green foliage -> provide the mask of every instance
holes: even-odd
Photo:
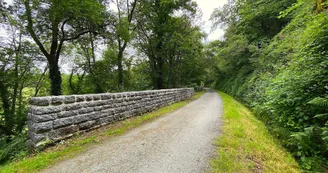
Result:
[[[318,13],[314,11],[314,5],[312,1],[300,1],[296,2],[286,1],[246,1],[240,4],[237,0],[233,10],[239,18],[229,25],[223,43],[217,46],[217,57],[219,66],[216,83],[217,87],[235,96],[252,107],[257,114],[268,126],[270,130],[280,141],[299,161],[305,170],[314,171],[323,171],[328,167],[327,163],[328,157],[327,128],[328,114],[327,100],[328,90],[327,86],[328,80],[327,38],[328,34],[328,18],[326,9]],[[254,7],[260,10],[253,11]],[[266,22],[273,24],[267,26]]]
[[[26,134],[22,134],[17,136],[8,143],[7,143],[5,138],[1,138],[0,141],[0,164],[8,160],[9,159],[21,159],[26,156],[28,155],[28,153],[26,145],[27,138]]]
[[[127,18],[124,18],[120,20],[118,24],[117,30],[117,34],[126,42],[130,42],[131,40],[131,34],[129,30],[130,29],[129,26],[130,25]]]
[[[294,4],[284,11],[280,12],[280,16],[277,18],[283,18],[287,16],[289,14],[294,10],[298,8],[305,3],[301,1],[297,2],[299,3],[294,3]]]

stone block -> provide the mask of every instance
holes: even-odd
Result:
[[[82,108],[82,104],[84,103],[76,103],[72,104],[64,105],[63,108],[64,111],[68,111],[77,110]]]
[[[50,103],[50,97],[33,97],[29,99],[29,103],[30,105],[41,106],[48,106]]]
[[[57,114],[55,113],[53,114],[37,115],[31,115],[31,119],[32,121],[37,123],[42,122],[51,121],[56,119],[57,118]]]
[[[80,130],[85,130],[93,128],[97,123],[97,121],[93,120],[94,121],[89,121],[79,124],[78,127]]]
[[[99,111],[106,109],[102,106],[96,106],[98,107],[94,107],[94,111],[97,112],[101,112]]]
[[[64,101],[65,104],[74,103],[75,101],[75,96],[74,95],[72,96],[65,96]]]
[[[74,123],[76,124],[90,120],[89,119],[89,114],[81,114],[83,115],[78,115],[74,117]]]
[[[37,123],[30,121],[28,123],[28,129],[36,133],[42,133],[50,131],[53,127],[53,121],[44,122],[40,123]]]
[[[33,143],[37,143],[41,141],[46,139],[46,133],[41,134],[37,134],[30,130],[28,130],[27,134],[29,138]]]
[[[100,112],[98,113],[92,113],[88,114],[89,121],[90,120],[95,120],[100,118],[101,114]]]
[[[114,121],[113,117],[104,117],[99,119],[98,118],[98,123],[101,125],[106,125]]]
[[[84,108],[82,109],[81,109],[77,112],[80,114],[84,114],[88,113],[93,112],[94,109],[92,108]]]
[[[54,105],[60,105],[64,103],[64,96],[52,96],[51,99],[51,104]]]
[[[101,100],[109,100],[113,98],[113,94],[106,93],[101,95]]]
[[[107,100],[100,100],[98,101],[94,101],[93,107],[102,106],[107,104]]]
[[[100,113],[100,117],[109,117],[113,115],[115,113],[113,109],[109,109],[105,110],[102,110]]]
[[[93,99],[93,95],[85,95],[85,100],[88,101],[92,101]]]
[[[75,96],[76,98],[76,102],[81,102],[85,101],[85,96],[83,95],[79,95]]]
[[[78,111],[74,110],[70,110],[72,111],[63,111],[59,113],[58,114],[58,118],[68,117],[72,117],[78,114]]]
[[[109,104],[102,106],[106,109],[114,108],[118,106],[117,105],[116,103],[113,103]]]
[[[58,106],[51,106],[43,107],[31,106],[29,109],[29,113],[31,113],[37,115],[41,115],[48,114],[57,113],[61,111],[62,109],[62,107]]]
[[[105,102],[107,101],[95,101],[91,102],[87,102],[83,105],[86,105],[83,107],[92,107],[101,106],[107,103]]]
[[[118,99],[123,98],[123,94],[120,93],[116,93],[115,95],[115,99]]]
[[[67,118],[63,118],[55,120],[53,123],[54,128],[57,128],[70,125],[74,123],[74,117],[69,117]]]
[[[101,99],[101,95],[100,94],[96,94],[94,95],[93,96],[93,100],[96,101]]]
[[[66,127],[65,127],[54,130],[48,133],[49,140],[50,139],[54,141],[57,141],[71,136],[76,132],[79,130],[77,125],[71,125]]]

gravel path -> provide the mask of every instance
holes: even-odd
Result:
[[[210,158],[214,156],[216,148],[213,144],[215,138],[219,135],[221,123],[222,107],[222,102],[218,94],[214,92],[209,91],[202,96],[184,107],[176,111],[135,129],[122,136],[115,137],[100,144],[95,146],[87,151],[74,158],[64,161],[44,171],[47,172],[66,173],[99,172],[114,173],[118,172],[123,173],[129,172],[134,173],[162,173],[166,172],[171,173],[185,173],[210,172]]]

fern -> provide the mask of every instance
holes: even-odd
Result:
[[[328,113],[324,113],[322,114],[318,114],[314,116],[314,118],[321,119],[323,119],[328,118]]]
[[[0,163],[4,162],[13,155],[18,151],[15,152],[15,150],[19,149],[17,148],[21,148],[22,144],[24,147],[26,139],[25,137],[18,137],[6,145],[5,146],[1,146],[0,151]]]
[[[328,107],[328,98],[315,97],[317,98],[314,99],[307,103],[314,105],[322,107]]]

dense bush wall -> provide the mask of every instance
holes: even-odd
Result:
[[[283,146],[287,148],[299,162],[304,170],[316,172],[327,172],[328,168],[328,53],[328,4],[321,1],[313,1],[269,0],[245,1],[237,0],[235,4],[231,4],[224,10],[217,13],[217,19],[221,22],[226,12],[232,12],[229,17],[228,26],[224,41],[220,41],[210,46],[216,46],[218,50],[214,53],[218,66],[214,68],[217,73],[216,87],[242,101],[252,108],[258,117],[265,122],[267,126]]]

